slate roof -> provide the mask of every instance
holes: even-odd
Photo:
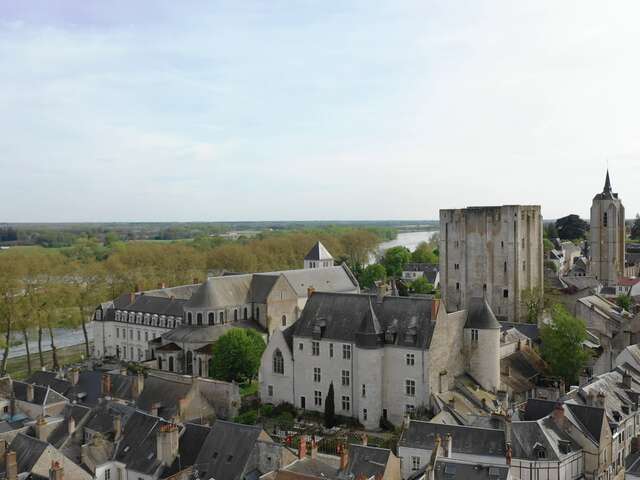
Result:
[[[18,433],[11,442],[11,443],[8,449],[16,452],[16,456],[18,468],[18,472],[30,472],[36,463],[40,458],[48,446],[48,443],[26,435],[22,433]],[[5,466],[3,465],[1,470],[5,471]]]
[[[114,301],[114,306],[116,310],[125,310],[129,312],[144,313],[172,316],[177,316],[181,317],[183,314],[183,308],[186,302],[185,300],[169,297],[157,296],[150,292],[146,292],[141,294],[136,294],[133,302],[131,302],[130,294],[123,294]]]
[[[306,478],[311,478],[315,479],[319,477],[334,480],[338,478],[339,462],[339,457],[327,457],[320,459],[307,457],[301,460],[298,460],[285,467],[286,470],[279,471],[275,478],[278,480]],[[329,462],[335,459],[338,460],[331,463]],[[289,474],[285,476],[285,472]]]
[[[350,444],[348,448],[349,461],[345,473],[351,474],[356,478],[363,474],[367,478],[379,475],[381,479],[385,471],[388,460],[391,453],[390,450],[381,448],[354,444]]]
[[[177,344],[190,343],[210,343],[215,342],[218,338],[226,333],[230,330],[236,328],[249,328],[257,331],[260,333],[267,333],[260,325],[253,321],[249,320],[240,320],[240,321],[222,324],[202,326],[182,325],[161,335],[164,341],[173,342]],[[161,349],[163,347],[159,347],[156,351]]]
[[[439,458],[436,462],[434,472],[434,480],[506,480],[509,473],[509,467],[505,465],[498,465],[480,464],[477,462],[466,462],[461,460],[446,458]],[[408,477],[410,479],[415,477]]]
[[[185,423],[184,428],[179,439],[179,455],[170,467],[166,468],[162,473],[162,477],[165,478],[189,467],[195,464],[198,455],[211,428],[207,426],[190,423]]]
[[[135,411],[133,407],[113,401],[111,402],[105,402],[93,408],[85,424],[85,427],[102,434],[106,438],[113,438],[114,416],[121,416],[121,423],[123,426]]]
[[[467,310],[467,319],[464,328],[479,329],[499,329],[501,327],[485,298],[476,298],[469,299],[469,304]]]
[[[601,285],[599,281],[594,277],[588,276],[565,276],[561,278],[563,282],[570,287],[572,287],[579,291],[589,289],[597,289]]]
[[[84,406],[75,404],[65,406],[65,409],[62,415],[64,419],[63,421],[59,423],[49,435],[47,441],[57,448],[61,448],[69,436],[69,432],[68,428],[69,424],[69,417],[74,419],[76,427],[91,414],[91,408]]]
[[[525,405],[524,416],[524,420],[531,421],[537,420],[543,418],[552,413],[557,403],[556,401],[547,400],[531,398],[527,400]]]
[[[509,329],[514,328],[526,336],[533,341],[536,342],[538,341],[540,337],[539,328],[537,324],[524,323],[514,322],[499,322],[501,327],[502,332],[509,330]]]
[[[300,337],[315,337],[321,332],[322,338],[332,339],[355,343],[364,318],[374,313],[381,331],[392,335],[395,339],[390,343],[424,349],[429,347],[435,321],[431,318],[432,300],[409,297],[385,297],[379,302],[376,296],[361,294],[348,294],[315,292],[308,300],[300,318],[293,325],[293,335]]]
[[[158,416],[166,419],[170,419],[178,414],[179,402],[180,398],[185,398],[192,388],[192,384],[168,380],[164,378],[149,375],[144,381],[144,387],[139,397],[136,402],[136,406],[142,410],[150,412],[154,403],[159,403]]]
[[[572,415],[582,428],[582,431],[588,435],[598,445],[600,441],[603,419],[605,412],[602,408],[579,405],[571,403],[565,403],[565,407],[569,410]]]
[[[304,258],[304,260],[333,260],[332,256],[323,244],[319,240],[310,250]]]
[[[34,395],[32,403],[38,405],[48,405],[69,401],[65,397],[47,386],[33,385]],[[17,400],[27,402],[27,393],[28,383],[5,378],[0,385],[0,393],[7,398],[10,398],[12,389],[16,399]]]
[[[156,352],[161,352],[168,351],[166,352],[176,351],[180,351],[183,349],[176,344],[172,342],[157,348],[156,347]]]
[[[342,293],[353,292],[359,288],[357,281],[345,263],[341,265],[331,267],[312,269],[302,269],[263,273],[255,274],[257,276],[281,274],[287,279],[299,298],[307,297],[309,288],[313,288],[317,292],[335,292]]]
[[[246,467],[252,450],[262,431],[261,427],[239,424],[217,420],[211,429],[196,459],[196,463],[200,478],[212,478],[230,480],[241,480],[241,476]]]
[[[34,372],[25,382],[45,386],[49,386],[54,390],[67,398],[71,400],[76,400],[90,406],[96,405],[101,395],[101,378],[102,372],[98,371],[85,370],[80,372],[77,385],[72,385],[67,379],[59,379],[54,372],[44,372],[42,371]]]
[[[250,295],[249,295],[253,276],[249,274],[245,275],[240,275],[216,277],[210,277],[198,288],[190,299],[185,303],[185,308],[192,309],[207,309],[233,305],[239,305],[251,303]]]
[[[559,430],[556,426],[552,418],[548,416],[535,421],[528,421],[512,422],[511,442],[513,451],[513,458],[532,460],[534,461],[538,460],[537,452],[536,448],[544,447],[546,460],[560,460],[573,451],[581,449],[571,438]],[[560,440],[571,446],[570,452],[565,454],[560,451],[559,446]]]
[[[433,450],[436,434],[444,439],[447,433],[452,434],[452,447],[454,452],[469,454],[496,456],[504,458],[505,452],[505,431],[484,428],[454,425],[437,424],[423,421],[412,420],[399,441],[399,445],[406,447]]]
[[[141,473],[151,475],[157,470],[160,464],[156,456],[156,435],[160,426],[168,423],[158,418],[136,410],[123,425],[124,426],[121,439],[118,444],[114,459],[127,465],[127,469]]]

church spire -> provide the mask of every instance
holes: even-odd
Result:
[[[605,184],[604,186],[603,193],[611,193],[612,189],[611,186],[610,177],[608,169],[607,170]]]

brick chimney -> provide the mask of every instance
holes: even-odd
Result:
[[[26,390],[26,398],[27,402],[33,402],[34,400],[34,385],[29,383],[27,383]]]
[[[440,299],[433,299],[431,303],[431,319],[434,320],[436,319],[440,306]]]
[[[114,415],[113,420],[114,442],[118,441],[120,438],[122,434],[122,420],[120,415]]]
[[[342,444],[340,448],[339,454],[340,456],[340,468],[339,466],[340,471],[346,471],[347,468],[349,463],[349,457],[348,450],[346,444]]]
[[[18,468],[17,461],[16,452],[11,450],[6,451],[4,456],[5,464],[5,476],[6,480],[17,480],[18,476]]]
[[[445,437],[445,450],[444,455],[447,459],[452,457],[452,435],[448,432]]]
[[[132,395],[134,399],[138,399],[144,387],[144,376],[142,373],[138,373],[134,378],[133,380],[132,387]]]
[[[44,416],[41,415],[37,417],[35,425],[35,434],[36,438],[42,441],[46,441],[47,437],[47,432],[46,425],[47,427],[47,422]]]
[[[513,452],[512,454],[512,448],[510,443],[507,443],[506,445],[505,454],[506,464],[510,466],[511,464]]]
[[[67,420],[68,434],[68,435],[72,435],[75,431],[76,429],[76,423],[74,418],[70,414]]]
[[[554,407],[552,413],[552,417],[554,422],[558,428],[563,429],[565,426],[565,422],[566,420],[565,415],[564,406],[561,402],[557,402]]]
[[[167,424],[162,424],[159,429],[156,436],[157,459],[165,466],[170,466],[178,455],[179,447],[179,433],[177,425],[172,423]]]
[[[159,408],[161,407],[161,403],[157,402],[155,402],[151,404],[150,410],[150,414],[157,417],[159,412]]]
[[[318,446],[317,441],[315,435],[313,435],[311,439],[311,457],[312,459],[316,459],[317,458],[318,450]]]
[[[130,292],[129,295],[129,303],[130,305],[134,303],[136,298],[135,292]],[[137,290],[137,285],[136,288]]]
[[[313,287],[308,287],[307,290],[307,297],[310,298],[315,291],[315,288]]]
[[[49,471],[49,480],[64,480],[64,470],[60,463],[57,461],[52,461],[51,467]]]
[[[361,438],[363,447],[368,445],[368,437],[366,433],[364,433]]]
[[[377,303],[382,303],[387,291],[387,287],[385,283],[381,281],[376,282],[377,292]]]
[[[178,415],[180,419],[184,419],[184,417],[186,413],[188,402],[186,398],[180,398],[178,401]]]
[[[78,384],[79,380],[80,373],[79,369],[75,368],[71,368],[67,373],[68,381],[74,386]]]
[[[301,435],[299,440],[298,457],[301,460],[305,458],[306,458],[307,450],[307,436],[305,435]]]
[[[111,396],[111,376],[107,373],[103,373],[101,379],[101,394],[104,396]]]

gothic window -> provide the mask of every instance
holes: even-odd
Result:
[[[273,372],[279,374],[284,374],[284,361],[283,356],[280,350],[276,349],[273,355]]]

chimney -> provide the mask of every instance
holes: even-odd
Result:
[[[318,452],[318,448],[317,441],[315,435],[313,435],[311,441],[311,458],[316,460]]]
[[[440,306],[440,299],[433,299],[431,303],[431,320],[435,320],[437,317]]]
[[[368,444],[368,437],[366,433],[363,433],[362,438],[361,436],[363,446],[367,446]]]
[[[7,450],[7,444],[6,440],[2,439],[0,439],[0,458],[4,458],[5,454]]]
[[[46,425],[47,427],[47,422],[44,416],[41,415],[37,417],[35,425],[35,434],[37,439],[42,441],[46,441],[47,436]]]
[[[163,465],[170,466],[178,455],[179,445],[179,433],[177,425],[172,423],[161,425],[156,436],[157,458]]]
[[[136,298],[135,292],[130,292],[129,295],[129,303],[130,305],[134,303]],[[137,285],[136,288],[137,290]]]
[[[4,455],[5,463],[5,476],[6,480],[17,480],[18,476],[18,468],[16,455],[15,451],[10,450],[5,452],[5,457]]]
[[[510,443],[507,443],[506,446],[505,456],[506,460],[506,464],[510,466],[511,465],[512,457],[512,448]]]
[[[452,458],[452,435],[448,432],[445,437],[445,457],[448,458]]]
[[[111,396],[111,377],[108,373],[104,373],[102,376],[101,388],[101,392],[103,396]]]
[[[307,290],[307,297],[310,298],[315,291],[315,288],[313,287],[308,287]]]
[[[349,463],[349,457],[348,450],[345,444],[343,444],[340,449],[339,456],[340,454],[340,471],[346,471]]]
[[[504,417],[505,438],[505,442],[510,445],[511,444],[512,430],[512,419],[510,414],[505,414]]]
[[[298,459],[302,460],[302,459],[306,458],[307,448],[307,439],[306,435],[301,435],[299,441],[298,455]]]
[[[193,284],[197,284],[200,283],[198,278],[197,277],[193,277]]]
[[[73,368],[68,371],[68,381],[74,386],[78,385],[80,372],[78,368]]]
[[[563,404],[561,402],[557,402],[554,407],[552,414],[552,417],[554,422],[558,428],[563,429],[565,425],[565,413]]]
[[[120,439],[122,432],[122,420],[120,415],[114,415],[113,420],[114,442],[116,442]]]
[[[28,382],[26,389],[26,398],[27,402],[33,402],[34,400],[34,385],[29,383]]]
[[[506,365],[505,370],[505,376],[510,377],[511,375],[510,365]]]
[[[377,303],[382,303],[383,299],[386,294],[387,287],[385,283],[381,281],[380,281],[378,282],[377,283]]]
[[[165,282],[158,282],[157,287],[159,289],[165,289],[166,287],[166,286]]]
[[[72,435],[75,431],[76,430],[76,426],[75,419],[72,417],[74,416],[69,415],[67,422],[68,430],[68,435]]]
[[[451,409],[455,409],[455,397],[452,395],[448,402],[448,404]]]
[[[132,394],[134,399],[138,399],[144,387],[144,376],[142,373],[138,373],[134,378],[133,380],[132,389]]]
[[[601,392],[598,392],[597,397],[596,406],[604,409],[606,396],[605,393],[603,391],[599,391]]]
[[[125,376],[127,376],[128,375],[128,371],[126,367],[121,367],[120,370],[120,375]]]
[[[155,402],[151,404],[150,413],[152,416],[156,416],[157,418],[159,411],[159,407],[160,409],[161,405],[159,402]]]
[[[52,463],[51,467],[49,471],[49,480],[64,480],[64,470],[63,468],[58,461],[52,461]]]
[[[184,416],[185,416],[188,403],[186,398],[180,398],[178,401],[178,415],[180,419],[184,420]]]
[[[625,389],[631,389],[632,387],[632,378],[630,374],[626,371],[625,371],[622,376],[622,382]]]

